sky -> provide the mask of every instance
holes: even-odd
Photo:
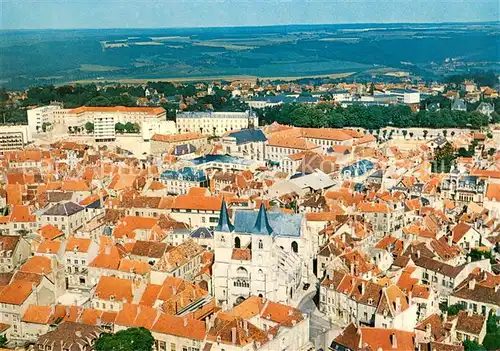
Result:
[[[180,27],[252,26],[282,24],[324,24],[347,23],[393,23],[410,22],[414,23],[500,21],[500,1],[496,0],[318,0],[156,0],[0,0],[1,29],[42,29],[51,28],[58,29],[81,28],[157,28]]]

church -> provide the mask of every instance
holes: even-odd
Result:
[[[279,303],[289,304],[297,292],[307,280],[308,273],[312,271],[312,264],[310,242],[306,240],[304,218],[302,214],[288,214],[280,212],[267,211],[262,203],[259,211],[247,210],[235,210],[232,223],[225,201],[223,201],[218,223],[214,235],[215,258],[213,276],[213,281],[216,301],[219,306],[231,307],[240,303],[252,295],[266,298]]]

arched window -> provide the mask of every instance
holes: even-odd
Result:
[[[225,241],[225,237],[223,236],[221,236],[221,239],[220,239],[223,244]]]
[[[292,251],[295,253],[298,253],[298,245],[296,241],[293,241],[291,244]]]
[[[259,249],[263,249],[263,244],[262,240],[259,240],[258,245]]]
[[[234,248],[240,248],[241,246],[240,238],[239,237],[235,237],[234,242]]]

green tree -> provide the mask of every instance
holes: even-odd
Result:
[[[115,131],[119,133],[124,133],[125,131],[125,125],[119,122],[115,124]]]
[[[465,340],[463,341],[464,351],[484,351],[485,349],[479,344],[475,341],[467,340]]]
[[[124,126],[124,129],[126,133],[134,133],[135,131],[134,123],[133,125],[131,122],[127,122]]]
[[[488,351],[499,350],[500,348],[500,329],[498,325],[499,319],[491,310],[487,322],[487,333],[483,341],[483,345]]]
[[[8,341],[5,335],[0,335],[0,347],[5,347],[7,345],[7,341]]]
[[[131,328],[117,332],[116,334],[103,333],[96,341],[95,346],[95,351],[151,351],[153,348],[154,339],[150,331],[142,327],[140,328]]]
[[[443,132],[442,132],[444,137],[446,138],[447,134],[447,130],[445,129],[444,128]]]
[[[94,132],[94,124],[92,122],[88,122],[85,124],[85,128],[87,132],[88,134],[89,132],[89,134]]]
[[[437,148],[435,152],[434,159],[432,163],[432,172],[437,173],[448,173],[456,158],[456,156],[452,146],[448,141],[442,148]]]
[[[428,130],[423,130],[423,136],[425,140],[428,134]]]

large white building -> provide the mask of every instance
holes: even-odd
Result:
[[[31,131],[30,126],[26,125],[14,125],[10,126],[8,125],[6,126],[0,126],[0,152],[11,151],[21,149],[27,144],[32,141],[32,135]]]
[[[94,123],[94,136],[96,141],[114,141],[116,137],[115,126],[118,122],[124,124],[129,123],[138,124],[141,130],[141,135],[144,140],[149,140],[154,134],[164,132],[162,126],[169,123],[166,119],[166,111],[160,107],[131,107],[116,106],[112,107],[81,107],[67,111],[69,115],[76,120],[80,120]]]
[[[247,210],[236,210],[234,214],[234,226],[231,222],[225,203],[223,201],[218,223],[214,235],[215,259],[213,275],[214,290],[217,304],[221,306],[232,306],[240,303],[252,295],[266,298],[282,303],[289,304],[306,279],[309,272],[313,269],[308,263],[310,259],[310,252],[305,235],[305,229],[303,216],[299,214],[286,214],[279,212],[267,212],[262,205],[259,211]]]
[[[191,112],[179,113],[176,118],[177,130],[180,132],[197,132],[219,136],[228,131],[248,128],[252,126],[257,127],[258,125],[258,118],[255,114],[248,112]]]
[[[29,129],[32,134],[37,133],[42,130],[43,124],[51,123],[52,125],[54,122],[54,115],[55,111],[62,111],[62,105],[50,105],[48,106],[44,106],[31,109],[27,111],[28,123]]]

